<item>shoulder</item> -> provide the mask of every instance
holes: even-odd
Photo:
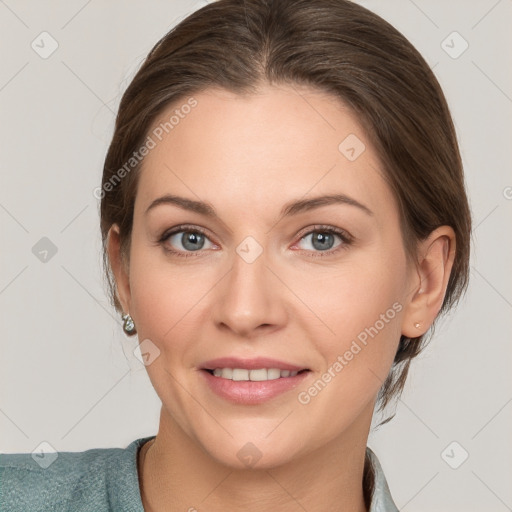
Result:
[[[391,495],[383,469],[375,453],[367,446],[366,452],[372,464],[374,475],[374,487],[370,510],[369,512],[398,512],[398,509],[395,504]]]
[[[81,452],[30,453],[0,454],[0,510],[7,512],[58,511],[73,510],[79,512],[112,510],[142,511],[139,489],[137,469],[137,456],[138,448],[151,437],[136,439],[125,448],[111,448],[91,449]]]

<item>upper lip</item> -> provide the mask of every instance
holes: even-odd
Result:
[[[299,366],[275,359],[264,357],[249,358],[245,359],[234,357],[223,357],[207,361],[201,364],[201,369],[212,370],[219,368],[256,369],[260,369],[264,368],[269,369],[273,368],[282,370],[297,371],[303,370],[308,368]]]

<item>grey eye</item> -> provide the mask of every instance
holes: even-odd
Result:
[[[341,240],[340,236],[336,234],[323,231],[313,231],[302,238],[300,242],[310,239],[309,243],[309,247],[304,248],[311,251],[311,247],[317,251],[324,251],[332,249],[335,245],[336,237]],[[336,246],[342,242],[340,241]]]
[[[168,240],[171,245],[177,246],[178,250],[193,251],[197,251],[203,248],[207,239],[204,234],[192,231],[180,231],[170,236]],[[182,247],[179,247],[180,243]]]

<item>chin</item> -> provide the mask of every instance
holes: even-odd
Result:
[[[237,441],[220,445],[204,447],[209,455],[220,464],[233,469],[240,470],[266,470],[275,468],[286,464],[290,462],[297,456],[296,447],[292,449],[293,443],[285,444],[276,439],[277,442],[269,442],[268,440],[264,443],[258,440],[241,442]]]

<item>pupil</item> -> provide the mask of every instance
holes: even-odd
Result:
[[[186,233],[182,235],[182,243],[184,247],[188,250],[194,251],[202,248],[204,244],[204,235],[197,233]]]
[[[329,233],[316,233],[313,237],[313,245],[316,249],[323,250],[330,249],[333,244],[333,235]]]

